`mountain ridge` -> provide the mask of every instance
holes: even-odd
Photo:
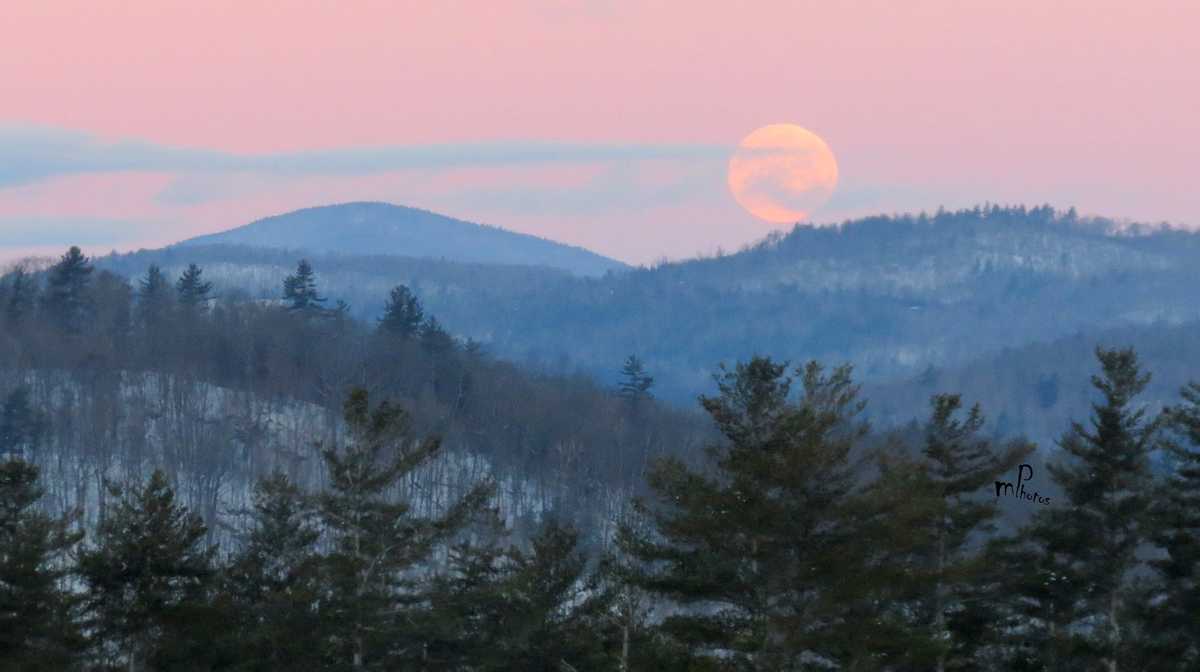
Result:
[[[905,380],[929,367],[954,367],[1005,348],[1130,325],[1179,324],[1200,320],[1192,289],[1200,282],[1200,233],[1169,229],[1138,229],[1043,206],[1035,208],[991,206],[950,212],[862,218],[835,228],[796,227],[729,255],[672,262],[596,277],[573,277],[563,272],[530,267],[456,266],[447,261],[314,257],[319,284],[332,297],[346,299],[362,318],[377,318],[391,285],[407,284],[450,331],[476,339],[509,360],[580,371],[610,381],[626,356],[637,353],[657,380],[659,396],[685,404],[707,388],[717,364],[766,353],[782,359],[853,363],[864,380]],[[168,248],[178,266],[185,250],[203,265],[211,265],[219,285],[242,287],[257,296],[277,297],[281,280],[295,265],[286,254],[200,247]],[[140,275],[153,260],[168,261],[165,252],[109,260],[127,275]]]
[[[194,237],[167,247],[174,248],[225,244],[328,254],[405,256],[423,258],[441,258],[458,262],[538,266],[562,269],[581,276],[597,276],[627,268],[626,264],[583,248],[532,235],[457,219],[427,210],[378,201],[355,201],[310,207],[262,218],[230,230]]]

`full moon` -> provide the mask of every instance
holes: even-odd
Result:
[[[838,165],[830,148],[820,137],[804,128],[794,124],[772,124],[755,130],[744,138],[729,161],[727,182],[732,193],[739,204],[757,218],[776,224],[786,224],[808,220],[814,211],[827,202],[836,187],[838,179]]]

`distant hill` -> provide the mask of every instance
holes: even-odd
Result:
[[[862,380],[884,380],[911,377],[930,367],[952,367],[1009,348],[1125,326],[1182,324],[1200,319],[1195,287],[1200,286],[1200,234],[1159,228],[1122,226],[1104,219],[1085,219],[1046,207],[980,208],[955,212],[864,218],[833,228],[798,227],[736,254],[665,264],[595,280],[567,279],[500,312],[474,302],[470,293],[436,298],[436,309],[446,323],[462,333],[489,336],[494,348],[510,357],[567,358],[573,364],[611,379],[625,354],[637,353],[656,377],[659,395],[685,402],[709,387],[714,366],[760,353],[788,359],[853,363]]]
[[[1106,330],[1140,326],[1150,330],[1200,321],[1200,233],[1123,225],[1046,208],[983,207],[953,212],[864,218],[833,228],[798,227],[735,254],[671,263],[599,277],[577,277],[552,269],[375,257],[313,258],[321,288],[331,297],[348,301],[356,313],[367,318],[379,315],[390,284],[407,283],[451,332],[482,341],[490,351],[509,360],[587,373],[611,384],[625,356],[637,353],[656,380],[656,395],[692,406],[697,393],[711,390],[711,375],[717,365],[759,353],[787,359],[854,363],[858,378],[875,383],[910,380],[934,370],[947,370],[1012,349],[1079,335],[1085,344]],[[129,275],[141,274],[149,262],[176,270],[187,261],[202,263],[222,288],[277,298],[283,277],[294,268],[295,256],[285,252],[209,246],[114,257],[102,262]],[[1200,354],[1179,364],[1200,370]]]
[[[1139,402],[1147,404],[1152,414],[1165,405],[1180,403],[1179,389],[1190,381],[1200,381],[1200,322],[1195,321],[1176,325],[1153,324],[1080,332],[1050,341],[1003,349],[958,366],[929,368],[910,379],[865,386],[869,416],[882,427],[902,424],[927,415],[929,395],[945,392],[959,392],[967,403],[980,403],[991,430],[999,434],[1022,434],[1044,446],[1052,446],[1069,427],[1069,421],[1087,418],[1099,396],[1090,381],[1099,368],[1094,352],[1097,345],[1109,348],[1134,347],[1146,371],[1153,375]]]
[[[608,271],[626,268],[623,263],[580,248],[525,234],[463,221],[419,209],[374,202],[356,202],[309,208],[262,219],[228,231],[197,237],[178,243],[175,247],[238,245],[305,252],[314,254],[381,255],[444,259],[452,261],[514,265],[541,266],[560,269],[582,276],[599,276]]]

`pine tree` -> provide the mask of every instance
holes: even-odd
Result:
[[[69,333],[80,333],[91,316],[93,306],[88,290],[93,267],[78,247],[71,247],[49,271],[46,290],[43,299],[43,305],[52,322],[61,329]]]
[[[1173,463],[1151,508],[1154,543],[1165,551],[1165,556],[1150,562],[1157,576],[1154,593],[1147,603],[1147,631],[1149,642],[1143,659],[1144,669],[1189,670],[1200,668],[1200,574],[1200,383],[1191,382],[1180,391],[1184,402],[1167,409],[1164,416],[1171,433],[1165,444]]]
[[[630,402],[635,403],[643,399],[651,398],[650,390],[655,380],[646,373],[643,364],[639,358],[631,354],[626,359],[621,371],[621,379],[618,385],[619,395]]]
[[[424,320],[424,311],[418,298],[404,285],[399,285],[392,289],[386,304],[384,314],[379,320],[378,328],[381,332],[404,338],[411,338],[418,333]]]
[[[423,661],[423,669],[522,670],[610,670],[615,659],[612,649],[614,627],[607,613],[612,604],[612,592],[601,585],[578,546],[578,532],[550,518],[541,527],[525,551],[516,547],[500,550],[495,544],[465,543],[453,547],[448,570],[436,583],[431,593],[431,620],[439,625],[429,638],[428,658]]]
[[[289,309],[307,314],[320,314],[324,308],[320,305],[327,300],[319,296],[315,278],[315,274],[309,262],[302,259],[298,264],[296,273],[285,278],[283,296],[285,300],[290,302]]]
[[[878,457],[878,476],[864,484],[862,493],[847,498],[841,514],[853,521],[852,532],[840,547],[843,567],[832,573],[819,589],[826,604],[836,605],[837,625],[828,633],[822,658],[853,670],[930,670],[946,647],[930,626],[929,610],[923,603],[936,593],[938,576],[928,566],[929,549],[936,548],[938,518],[945,504],[934,486],[927,464],[904,454],[900,446],[889,443]]]
[[[325,560],[328,592],[323,611],[328,627],[329,657],[353,669],[390,669],[423,657],[422,642],[405,629],[406,617],[413,614],[422,589],[405,572],[428,558],[438,545],[449,540],[485,504],[491,493],[490,485],[477,486],[438,517],[415,516],[408,502],[391,496],[402,479],[440,452],[440,440],[429,438],[415,444],[408,439],[408,416],[403,410],[385,401],[372,410],[365,390],[353,390],[344,404],[344,418],[350,439],[344,447],[328,446],[322,452],[330,478],[330,488],[319,497],[320,514],[334,547]]]
[[[131,671],[168,667],[197,654],[200,646],[195,640],[207,617],[208,592],[214,575],[212,562],[215,550],[202,544],[208,529],[200,519],[175,501],[175,495],[162,471],[155,471],[146,484],[123,490],[112,486],[108,514],[98,527],[96,545],[80,555],[80,570],[87,588],[86,602],[102,658],[117,658]]]
[[[849,454],[865,432],[865,425],[856,419],[863,407],[846,366],[828,373],[814,362],[796,372],[802,377],[803,395],[797,403],[789,401],[792,382],[784,365],[760,356],[718,376],[719,396],[700,399],[725,441],[707,450],[714,473],[698,472],[675,457],[662,460],[650,472],[648,481],[660,507],[648,511],[655,534],[637,537],[624,528],[619,541],[629,554],[652,567],[634,579],[645,589],[684,605],[707,605],[707,609],[686,611],[665,619],[664,632],[686,647],[754,670],[790,669],[812,654],[835,663],[840,657],[835,640],[838,618],[822,591],[853,576],[855,561],[845,553],[854,532],[844,505],[855,489]]]
[[[202,280],[203,270],[195,264],[191,263],[176,282],[176,291],[179,304],[187,311],[194,311],[203,309],[210,296],[213,283]]]
[[[75,528],[75,515],[54,518],[38,510],[37,503],[44,493],[37,484],[38,468],[18,458],[0,462],[0,669],[29,671],[70,669],[81,653],[84,642],[74,622],[76,601],[66,586],[71,569],[69,556],[83,536]]]
[[[312,635],[321,631],[319,565],[316,546],[319,535],[313,511],[300,490],[280,472],[257,483],[254,495],[253,526],[245,545],[226,571],[225,587],[231,613],[238,623],[236,654],[238,670],[259,670],[300,669],[312,664],[321,654],[320,638]]]
[[[1014,561],[1029,569],[1013,572],[1019,582],[1015,589],[1039,608],[1039,615],[1055,631],[1034,633],[1029,638],[1044,650],[1038,655],[1070,656],[1074,663],[1115,672],[1122,667],[1135,670],[1139,662],[1131,660],[1135,642],[1127,635],[1128,581],[1141,564],[1135,551],[1149,540],[1146,516],[1152,484],[1148,457],[1156,442],[1158,423],[1146,417],[1145,410],[1134,405],[1135,397],[1142,392],[1151,377],[1141,371],[1136,354],[1130,349],[1096,349],[1102,372],[1091,381],[1104,400],[1094,405],[1090,428],[1075,421],[1060,442],[1065,461],[1048,466],[1051,477],[1064,491],[1067,505],[1043,508],[1017,537],[1022,543],[1008,546]]]
[[[13,271],[6,276],[5,290],[2,294],[4,301],[3,308],[5,318],[10,328],[24,322],[33,312],[37,297],[37,282],[24,266],[18,265]]]
[[[0,459],[7,457],[21,457],[32,458],[48,428],[45,415],[33,407],[30,402],[31,390],[27,385],[20,385],[9,394],[0,408]]]
[[[638,575],[645,568],[619,545],[613,544],[601,557],[597,573],[612,602],[607,619],[613,630],[615,667],[620,672],[628,672],[635,669],[667,669],[666,659],[674,658],[677,664],[684,659],[664,649],[656,640],[656,633],[650,620],[655,599],[635,583]],[[630,501],[614,520],[617,529],[624,529],[630,537],[637,538],[647,533],[649,523],[645,517],[637,515]]]
[[[146,275],[138,282],[137,307],[137,319],[145,327],[151,330],[156,330],[161,327],[168,318],[171,298],[168,283],[165,276],[157,265],[152,264],[148,269]]]
[[[1014,440],[1001,452],[988,440],[979,435],[985,419],[977,404],[961,417],[962,404],[959,395],[941,394],[931,398],[931,415],[925,429],[925,440],[922,452],[928,480],[920,492],[934,497],[933,515],[922,523],[928,544],[919,551],[917,570],[928,576],[930,594],[919,601],[922,617],[939,649],[933,666],[938,672],[967,665],[974,658],[977,634],[974,629],[979,601],[988,598],[977,590],[987,559],[969,552],[970,544],[982,534],[995,530],[992,522],[997,513],[994,501],[980,500],[979,495],[1001,475],[1013,469],[1035,449],[1031,444]]]
[[[490,524],[472,539],[459,542],[449,548],[445,569],[437,576],[428,590],[429,604],[428,611],[420,621],[426,625],[420,636],[423,640],[422,667],[429,670],[494,669],[508,660],[509,618],[513,613],[512,591],[514,564],[508,551],[497,543],[503,525],[495,515],[486,520]]]
[[[589,573],[587,560],[578,547],[578,532],[550,517],[531,541],[529,552],[512,550],[514,565],[509,611],[505,624],[506,635],[503,646],[508,653],[495,670],[527,670],[548,672],[566,669],[583,670],[611,669],[614,657],[611,650],[612,634],[611,621],[605,617],[612,604],[612,595],[601,590],[595,576]]]
[[[430,316],[421,326],[419,334],[422,348],[433,357],[442,357],[455,348],[454,338],[443,328],[437,318]]]

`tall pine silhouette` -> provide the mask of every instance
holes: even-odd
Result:
[[[176,501],[175,494],[162,471],[155,471],[145,484],[123,489],[111,488],[109,510],[97,531],[96,545],[86,550],[80,558],[80,570],[86,586],[86,601],[91,617],[89,625],[100,643],[99,658],[105,662],[116,662],[132,672],[173,666],[197,654],[196,635],[204,630],[204,620],[214,573],[214,550],[202,543],[208,529],[201,519]]]
[[[1144,652],[1147,669],[1188,670],[1200,668],[1200,536],[1200,383],[1191,382],[1181,390],[1183,402],[1167,409],[1165,417],[1170,433],[1166,446],[1169,469],[1151,509],[1154,542],[1165,551],[1164,556],[1150,561],[1157,578],[1147,602],[1146,646]]]
[[[654,505],[641,507],[654,524],[652,534],[635,535],[626,527],[620,541],[627,552],[648,567],[634,578],[643,587],[688,609],[667,617],[663,632],[691,650],[753,670],[791,669],[814,656],[837,662],[837,607],[824,598],[825,587],[843,580],[854,564],[844,555],[854,531],[843,505],[856,488],[849,454],[866,430],[857,417],[863,407],[847,366],[827,372],[814,362],[797,371],[804,389],[798,402],[790,400],[792,382],[785,365],[760,357],[722,372],[717,381],[720,395],[700,400],[725,440],[707,450],[711,469],[699,471],[677,458],[666,458],[651,470],[647,479],[655,497]]]
[[[1091,381],[1102,400],[1094,404],[1090,424],[1075,422],[1059,442],[1063,459],[1047,468],[1067,500],[1060,505],[1042,508],[1015,541],[996,543],[1009,571],[1013,594],[1021,600],[1013,605],[1023,632],[1024,657],[1040,660],[1054,670],[1057,664],[1112,671],[1141,669],[1131,633],[1129,581],[1142,564],[1136,552],[1150,538],[1147,516],[1152,490],[1149,455],[1155,444],[1158,425],[1135,401],[1149,381],[1132,349],[1101,349],[1095,351],[1102,370]]]
[[[49,271],[46,289],[42,298],[44,310],[52,322],[64,331],[74,334],[80,333],[91,318],[94,307],[89,291],[92,274],[94,270],[89,260],[78,247],[72,246]]]
[[[322,452],[330,478],[329,489],[319,497],[319,512],[332,542],[332,551],[325,557],[328,595],[322,608],[327,616],[329,656],[354,669],[391,669],[423,659],[423,643],[406,624],[422,600],[422,588],[408,572],[427,559],[440,544],[449,541],[486,503],[492,492],[490,484],[479,484],[439,515],[423,515],[413,511],[409,502],[394,495],[400,481],[440,452],[440,439],[432,438],[414,442],[408,434],[410,421],[404,410],[386,401],[372,408],[366,390],[352,390],[344,405],[344,417],[349,436],[343,446],[327,446]]]
[[[44,491],[38,485],[38,467],[21,459],[4,460],[0,457],[0,669],[11,670],[47,671],[69,669],[82,653],[84,641],[75,620],[77,599],[68,588],[68,579],[73,570],[70,555],[83,536],[74,526],[75,516],[51,517],[37,508]]]

